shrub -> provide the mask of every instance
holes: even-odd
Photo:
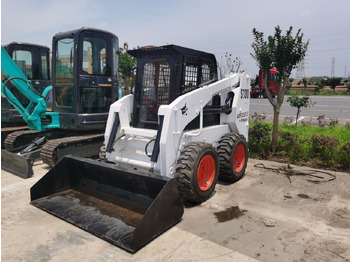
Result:
[[[338,151],[339,158],[339,162],[343,170],[349,170],[350,168],[350,140],[349,142],[343,145]]]
[[[258,122],[251,126],[250,125],[249,132],[249,142],[248,142],[250,153],[256,154],[261,157],[266,157],[268,156],[271,143],[271,130],[270,126],[266,123]]]
[[[338,138],[334,137],[329,137],[322,135],[313,135],[310,140],[311,146],[311,157],[317,158],[319,163],[320,164],[325,165],[329,165],[333,166],[336,162],[335,160],[336,152],[336,148],[339,144],[339,142]]]
[[[305,159],[305,154],[303,153],[304,149],[303,145],[305,141],[301,139],[298,134],[289,132],[280,132],[280,142],[281,148],[280,146],[279,150],[284,152],[285,156],[292,162],[294,163],[298,161],[303,160],[304,157]]]

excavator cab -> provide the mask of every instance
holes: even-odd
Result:
[[[51,84],[50,75],[50,49],[45,46],[27,43],[14,42],[3,46],[13,60],[31,83],[34,89],[38,91],[41,95],[45,88]],[[22,117],[15,108],[11,106],[7,99],[2,97],[1,100],[1,121],[2,127],[18,126],[20,125],[24,126],[25,123]],[[17,98],[25,108],[29,105],[30,101],[11,84],[13,83],[8,83],[8,88]],[[3,130],[2,134],[3,140],[7,134]],[[48,105],[49,110],[53,105]],[[50,97],[48,100],[51,101]]]
[[[8,55],[6,51],[2,49],[3,64],[2,71],[5,77],[2,81],[2,93],[24,118],[31,130],[20,132],[13,132],[6,136],[4,143],[5,150],[1,153],[2,163],[2,168],[12,173],[26,178],[33,174],[32,167],[34,161],[40,157],[45,163],[52,167],[66,155],[71,154],[83,157],[97,157],[104,138],[103,134],[107,119],[110,105],[118,99],[118,86],[117,82],[118,70],[118,37],[109,32],[91,28],[81,28],[81,29],[58,33],[53,37],[52,56],[52,87],[47,87],[42,94],[34,90],[28,81],[26,76]],[[6,86],[11,80],[19,92],[27,97],[30,102],[28,107],[24,106],[18,99]],[[52,92],[53,102],[51,113],[47,109],[47,102],[44,98],[48,92]]]
[[[118,72],[118,40],[117,36],[103,30],[82,28],[80,29],[56,34],[53,38],[53,56],[55,57],[53,67],[53,78],[54,102],[53,111],[60,113],[60,121],[61,127],[65,129],[84,130],[100,130],[104,129],[107,118],[110,105],[118,99],[118,84],[117,80]]]

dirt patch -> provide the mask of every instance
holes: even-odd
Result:
[[[240,210],[240,208],[238,206],[234,206],[220,212],[216,212],[214,213],[219,223],[221,223],[234,219],[238,218],[243,215],[247,211],[245,210]]]
[[[216,186],[215,194],[207,201],[193,208],[186,208],[183,220],[179,225],[181,228],[260,261],[346,261],[350,261],[350,206],[350,174],[331,171],[332,176],[325,176],[323,179],[304,175],[287,175],[273,170],[273,169],[284,170],[288,169],[286,164],[274,162],[249,159],[245,177],[234,184],[220,183]],[[297,172],[312,170],[305,167],[292,166],[293,170]],[[262,162],[268,169],[258,168],[253,166]],[[219,224],[218,213],[221,219]],[[320,172],[317,176],[323,176]]]
[[[341,208],[333,211],[331,216],[329,225],[333,227],[348,229],[350,228],[350,214],[349,209],[345,208]]]

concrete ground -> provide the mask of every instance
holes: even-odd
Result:
[[[182,221],[133,255],[37,208],[29,204],[30,199],[29,190],[49,169],[39,161],[34,165],[34,176],[28,179],[20,178],[1,170],[1,261],[318,261],[350,261],[350,174],[335,172],[329,174],[318,172],[311,172],[309,168],[293,166],[293,169],[286,169],[286,164],[249,159],[245,178],[233,184],[219,183],[212,197],[207,201],[197,206],[185,205],[185,212]]]

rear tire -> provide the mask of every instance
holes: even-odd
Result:
[[[214,190],[218,179],[219,171],[219,164],[218,155],[214,147],[210,144],[202,142],[192,142],[184,147],[177,161],[175,178],[177,179],[179,192],[184,199],[194,202],[203,202],[209,198]]]
[[[219,157],[220,170],[219,175],[220,179],[230,182],[234,182],[240,180],[244,176],[245,170],[247,166],[248,154],[248,149],[246,141],[243,135],[237,134],[227,134],[220,139],[217,149]]]

